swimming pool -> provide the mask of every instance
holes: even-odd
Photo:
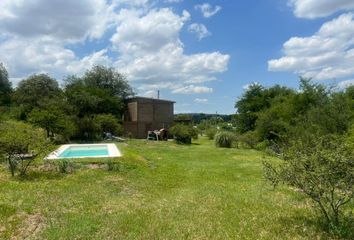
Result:
[[[118,149],[115,144],[71,144],[67,145],[63,145],[55,151],[50,154],[46,159],[53,159],[74,158],[92,158],[115,157],[120,157],[121,155],[120,151]]]

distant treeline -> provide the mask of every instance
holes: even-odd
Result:
[[[175,119],[178,120],[188,120],[194,123],[194,124],[198,124],[202,122],[204,120],[208,120],[217,118],[221,119],[225,122],[229,122],[232,120],[233,116],[233,115],[218,114],[214,114],[196,113],[182,113],[180,114],[175,114]]]

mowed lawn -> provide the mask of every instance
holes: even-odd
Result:
[[[49,170],[45,167],[37,166],[38,170],[32,170],[26,179],[11,178],[3,165],[0,171],[0,239],[20,239],[28,237],[32,239],[223,239],[326,239],[332,237],[322,231],[316,223],[316,216],[309,206],[309,202],[304,200],[299,193],[291,189],[283,188],[275,190],[264,181],[262,175],[262,161],[270,158],[257,151],[245,149],[218,149],[214,147],[213,142],[202,138],[190,146],[181,146],[171,142],[150,142],[135,140],[117,146],[125,153],[117,171],[108,171],[103,167],[97,169],[99,161],[92,165],[89,160],[84,160],[80,168],[71,174],[62,174]]]

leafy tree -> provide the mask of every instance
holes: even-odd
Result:
[[[98,122],[95,121],[94,116],[94,115],[90,116],[85,116],[81,118],[77,118],[76,121],[77,131],[76,136],[78,139],[91,141],[94,140],[100,140],[102,137],[101,127]]]
[[[101,132],[107,132],[111,133],[115,135],[122,135],[123,133],[123,129],[122,127],[117,120],[112,114],[98,114],[100,115],[96,115],[94,121],[97,122],[100,127]]]
[[[236,102],[235,106],[237,110],[237,115],[235,116],[235,120],[238,130],[243,133],[254,130],[256,126],[256,122],[258,118],[258,114],[262,111],[266,110],[271,106],[272,102],[275,98],[284,97],[288,97],[293,94],[293,90],[283,87],[277,85],[273,87],[267,89],[259,84],[255,83],[250,85],[246,92],[242,95],[241,99]]]
[[[8,78],[8,73],[6,69],[2,63],[0,63],[0,105],[8,105],[10,102],[10,95],[12,91],[12,89],[11,84]]]
[[[125,99],[130,96],[134,95],[133,91],[127,81],[126,77],[112,68],[107,68],[103,66],[98,65],[93,67],[92,69],[86,72],[82,79],[85,85],[90,88],[95,88],[104,89],[109,92],[111,96],[116,96]]]
[[[286,148],[283,154],[284,161],[280,166],[276,166],[268,162],[264,162],[265,176],[275,187],[279,184],[284,184],[298,189],[315,203],[327,224],[339,225],[342,214],[341,210],[345,204],[349,203],[354,195],[354,152],[349,149],[341,137],[325,136],[320,137],[304,133],[302,138],[292,141],[290,146]]]
[[[26,119],[29,112],[34,108],[39,106],[41,102],[46,101],[50,99],[59,97],[62,93],[57,81],[46,74],[35,74],[20,82],[17,88],[14,93],[14,99],[17,104],[21,106],[23,111],[21,115],[21,119]]]
[[[25,175],[28,169],[33,162],[35,158],[40,155],[45,153],[50,145],[50,142],[46,140],[45,133],[41,129],[37,129],[30,125],[22,122],[12,121],[6,121],[0,123],[0,157],[6,160],[9,166],[10,171],[12,176],[15,176],[16,172],[18,171],[20,175]]]
[[[17,103],[22,104],[28,104],[32,106],[38,106],[39,101],[45,98],[49,99],[50,98],[58,96],[61,92],[57,81],[46,74],[35,74],[20,82],[15,92],[15,96]]]
[[[128,97],[133,95],[133,91],[126,80],[124,76],[110,68],[106,68],[101,66],[96,66],[91,70],[87,71],[82,78],[71,76],[66,79],[66,83],[65,92],[70,104],[76,108],[77,113],[80,118],[87,115],[98,114],[112,114],[118,117],[122,116],[125,107],[124,100]]]

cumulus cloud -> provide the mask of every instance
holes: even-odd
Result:
[[[188,31],[192,33],[196,34],[196,35],[199,40],[201,40],[206,37],[210,36],[211,34],[208,30],[205,25],[196,23],[192,23],[188,28]]]
[[[205,18],[209,18],[213,16],[219,12],[222,8],[221,7],[217,5],[214,8],[211,4],[207,3],[205,3],[201,4],[195,5],[195,9],[201,11],[201,12]]]
[[[351,12],[347,14],[343,14],[337,18],[323,24],[319,31],[312,36],[308,37],[293,37],[283,44],[283,50],[284,56],[278,59],[273,59],[268,62],[268,69],[271,71],[290,71],[307,77],[311,77],[320,80],[348,77],[354,74],[354,16]]]
[[[206,82],[216,80],[216,75],[227,70],[229,55],[218,52],[203,52],[195,54],[185,54],[184,45],[180,39],[180,33],[190,19],[190,13],[185,11],[178,15],[171,8],[159,8],[154,5],[157,1],[141,0],[54,0],[50,1],[40,0],[33,1],[17,0],[1,0],[0,5],[0,61],[4,62],[10,73],[12,79],[20,79],[34,73],[46,72],[59,79],[68,74],[79,74],[96,64],[116,67],[119,71],[124,73],[136,88],[142,93],[148,95],[159,89],[164,89],[177,93],[186,93],[213,92],[210,88],[203,86]],[[80,49],[88,53],[79,55],[76,49]],[[95,49],[96,44],[102,47]]]
[[[28,1],[20,0],[16,1],[10,0],[2,0],[0,3],[0,31],[4,34],[20,36],[28,38],[31,37],[36,38],[39,36],[48,40],[63,41],[72,42],[84,40],[86,38],[100,38],[106,30],[110,23],[114,22],[113,5],[109,5],[103,0],[53,0],[49,1],[45,0]]]
[[[343,10],[354,10],[354,0],[289,0],[289,4],[293,9],[295,16],[302,18],[315,19],[313,18],[325,17],[331,15],[336,12]]]
[[[164,8],[149,11],[147,14],[130,14],[126,12],[123,14],[131,16],[123,24],[118,26],[115,33],[111,39],[113,47],[120,55],[119,59],[116,61],[115,66],[120,69],[132,80],[144,84],[152,84],[157,90],[161,86],[167,86],[174,93],[196,93],[192,90],[183,90],[185,84],[188,89],[190,83],[203,83],[208,81],[215,80],[214,74],[221,73],[227,70],[229,55],[221,54],[220,52],[202,53],[188,55],[184,53],[184,46],[179,37],[181,29],[190,18],[190,15],[186,10],[180,15],[175,14],[171,9]]]

